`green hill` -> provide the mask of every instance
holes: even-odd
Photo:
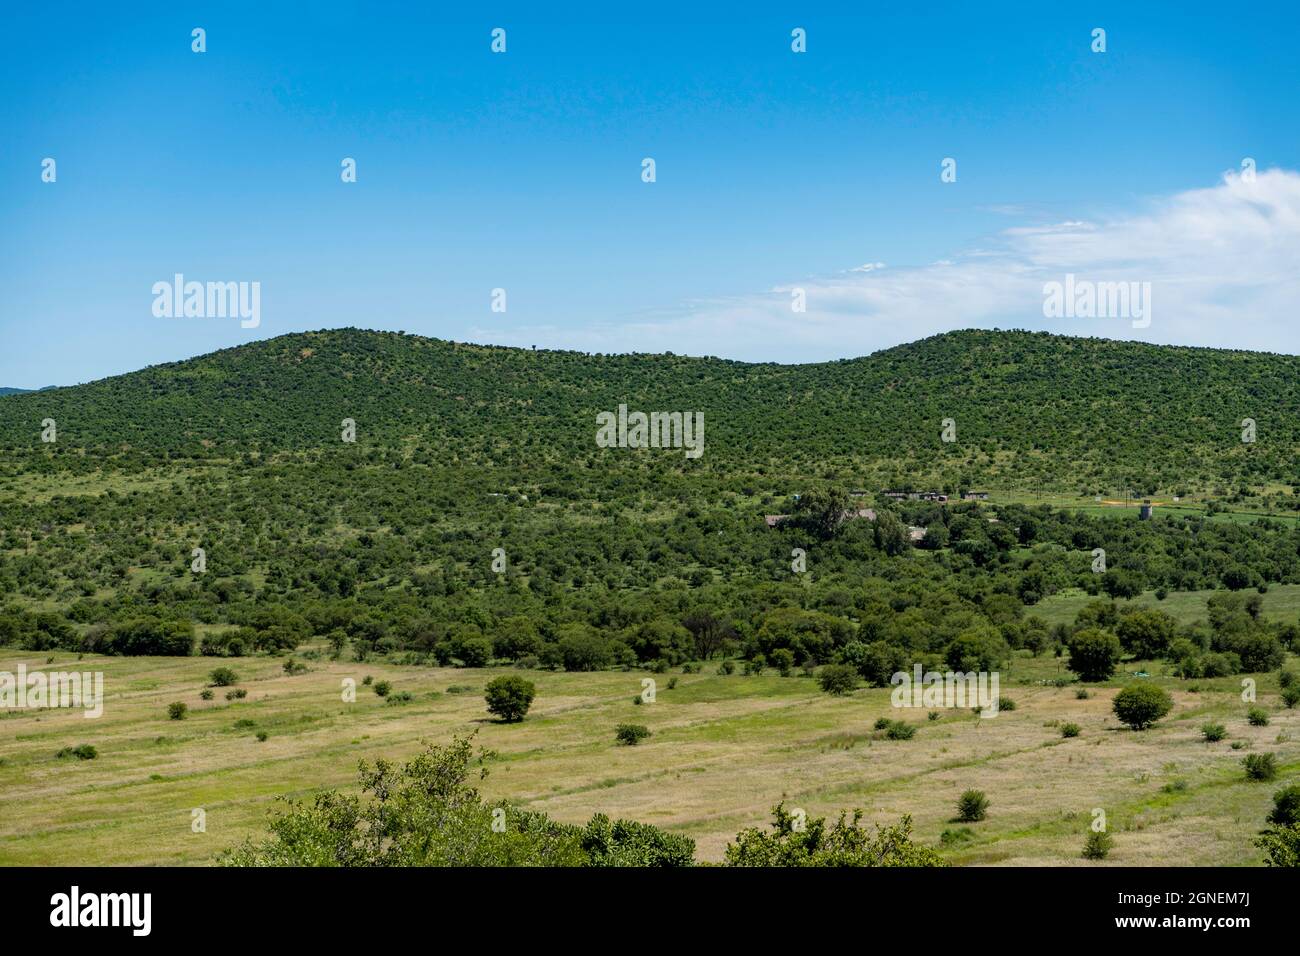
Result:
[[[432,450],[441,457],[497,465],[520,465],[541,460],[596,462],[595,415],[626,403],[632,411],[701,411],[706,419],[706,454],[696,463],[677,453],[651,453],[678,468],[784,474],[896,485],[1032,482],[1081,493],[1131,487],[1145,494],[1296,482],[1295,452],[1300,445],[1300,357],[1164,346],[1019,332],[965,331],[940,335],[857,359],[806,365],[755,364],[671,355],[606,355],[466,345],[402,334],[345,329],[288,335],[75,387],[8,396],[0,407],[0,448],[14,454],[90,449],[98,456],[229,457],[232,453],[306,451],[336,446],[344,417],[356,420],[360,446]],[[58,449],[39,444],[40,422],[49,417],[58,422]],[[1257,442],[1241,442],[1243,418],[1257,422]],[[941,442],[942,421],[956,421],[956,442]]]

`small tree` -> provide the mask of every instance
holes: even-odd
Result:
[[[1079,675],[1082,681],[1102,681],[1111,677],[1122,655],[1122,647],[1118,639],[1114,635],[1095,628],[1087,628],[1076,633],[1069,642],[1069,669]]]
[[[967,789],[960,797],[957,804],[959,822],[977,822],[986,819],[989,802],[984,792],[976,789]]]
[[[857,670],[849,665],[839,664],[831,664],[822,668],[818,675],[818,681],[823,691],[834,696],[843,696],[853,692],[858,687],[859,677]]]
[[[210,678],[212,686],[220,687],[231,686],[239,681],[237,673],[231,668],[222,666],[215,669],[210,673]]]
[[[795,662],[793,653],[787,648],[778,648],[771,653],[770,662],[778,671],[781,677],[788,677],[793,670]]]
[[[1274,794],[1274,808],[1267,819],[1269,823],[1276,826],[1289,826],[1300,824],[1300,785],[1293,785],[1284,788]]]
[[[1082,855],[1084,859],[1097,860],[1105,859],[1113,846],[1113,840],[1107,832],[1092,831],[1086,840]]]
[[[1119,692],[1113,702],[1113,710],[1119,720],[1135,730],[1146,729],[1168,713],[1173,708],[1173,701],[1169,694],[1152,684],[1142,683],[1128,686]]]
[[[489,682],[485,689],[485,699],[488,711],[508,723],[522,721],[530,707],[535,695],[535,685],[517,675],[504,675]]]
[[[168,717],[173,720],[181,720],[185,718],[188,708],[184,702],[174,702],[169,704],[167,709]]]
[[[616,729],[616,739],[624,745],[633,746],[650,735],[649,729],[643,725],[625,723],[619,725]]]

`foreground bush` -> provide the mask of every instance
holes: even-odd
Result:
[[[1292,826],[1300,823],[1300,785],[1292,785],[1277,791],[1274,795],[1274,808],[1268,818],[1269,824],[1277,826]]]
[[[1135,730],[1146,729],[1168,713],[1173,708],[1173,701],[1169,694],[1152,684],[1143,683],[1127,686],[1117,694],[1113,702],[1113,710],[1119,720]]]
[[[1300,823],[1287,826],[1272,826],[1262,832],[1254,844],[1264,851],[1267,865],[1277,867],[1300,867]]]
[[[287,800],[288,809],[270,824],[271,837],[259,843],[248,842],[223,856],[222,864],[240,866],[554,866],[613,865],[660,866],[690,865],[695,844],[688,838],[666,834],[648,825],[595,817],[586,828],[557,823],[541,813],[517,810],[504,804],[486,804],[468,781],[476,763],[481,778],[487,774],[481,765],[491,754],[485,751],[474,752],[470,737],[458,737],[446,746],[432,745],[400,768],[381,759],[372,766],[363,760],[359,768],[362,796],[345,795],[333,790],[318,794],[310,804]]]
[[[530,707],[535,695],[535,685],[518,675],[504,675],[491,680],[485,688],[485,700],[488,711],[507,723],[522,721]]]
[[[906,815],[898,825],[876,828],[874,833],[860,826],[862,811],[855,811],[851,822],[843,812],[836,823],[828,827],[825,818],[807,818],[797,830],[796,819],[781,803],[773,809],[773,825],[771,831],[752,828],[742,831],[725,850],[725,863],[729,866],[832,866],[887,867],[906,866],[929,867],[946,865],[941,856],[931,848],[911,842],[911,817]]]

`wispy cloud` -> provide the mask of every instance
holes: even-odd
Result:
[[[691,302],[631,321],[574,329],[475,330],[474,337],[506,344],[539,342],[593,351],[670,351],[757,360],[797,361],[832,358],[865,353],[946,330],[992,326],[1032,328],[1069,334],[1300,353],[1300,173],[1274,168],[1249,179],[1230,172],[1214,187],[1181,192],[1112,218],[1010,227],[978,248],[944,253],[949,257],[921,267],[889,268],[879,261],[780,285],[755,294]],[[1153,318],[1148,328],[1134,329],[1128,319],[1045,319],[1042,311],[1044,283],[1062,281],[1067,272],[1094,282],[1150,282]],[[797,288],[806,293],[806,312],[795,312],[790,304]]]

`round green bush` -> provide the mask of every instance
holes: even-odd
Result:
[[[1061,734],[1063,738],[1074,738],[1080,735],[1081,729],[1079,725],[1075,723],[1066,723],[1060,726]]]
[[[1226,727],[1221,723],[1215,723],[1211,722],[1203,725],[1201,729],[1204,739],[1208,742],[1217,742],[1223,740],[1227,735]]]
[[[215,669],[209,675],[212,686],[219,687],[231,686],[239,681],[237,673],[231,668],[222,666]]]
[[[521,721],[528,711],[535,696],[535,685],[516,674],[509,674],[495,678],[487,684],[484,695],[488,711],[508,723]]]
[[[1119,720],[1135,730],[1146,729],[1168,713],[1173,708],[1173,701],[1169,694],[1155,685],[1147,683],[1138,683],[1124,688],[1114,697],[1113,710]]]
[[[849,665],[839,664],[831,664],[822,668],[818,674],[818,682],[823,691],[834,696],[842,696],[852,693],[857,687],[860,679],[857,670]]]
[[[167,709],[168,717],[173,720],[181,720],[185,718],[188,708],[184,702],[174,702],[169,704]]]
[[[1269,823],[1278,826],[1293,826],[1300,823],[1300,785],[1291,785],[1280,790],[1274,794],[1274,808],[1267,819]]]

